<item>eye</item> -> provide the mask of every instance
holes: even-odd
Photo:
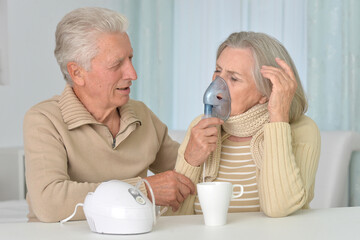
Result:
[[[111,69],[116,70],[121,66],[122,62],[119,62],[119,63],[115,65],[112,67],[111,68]]]
[[[238,79],[237,78],[232,76],[231,79],[233,81],[238,81]]]

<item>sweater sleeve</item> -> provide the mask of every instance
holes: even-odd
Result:
[[[168,129],[166,125],[154,114],[149,110],[151,115],[151,119],[156,129],[156,133],[158,140],[159,144],[159,148],[156,157],[155,161],[148,168],[155,174],[174,169],[177,156],[178,149],[179,147],[179,143],[171,139],[171,138],[168,134]]]
[[[315,123],[310,119],[304,116],[305,120],[301,120],[301,123],[291,126],[287,123],[279,122],[266,124],[264,127],[264,162],[259,174],[259,194],[262,211],[267,215],[271,217],[279,217],[286,216],[301,208],[308,208],[309,204],[313,197],[315,178],[320,152],[320,133]]]
[[[201,172],[202,167],[196,167],[191,165],[185,160],[184,155],[190,136],[192,128],[201,120],[201,116],[197,117],[190,125],[188,129],[185,137],[182,143],[179,148],[178,153],[177,159],[175,167],[175,171],[182,174],[187,177],[196,185],[199,180]],[[189,195],[181,205],[178,211],[174,212],[170,209],[163,215],[190,215],[194,214],[194,203],[196,195]]]

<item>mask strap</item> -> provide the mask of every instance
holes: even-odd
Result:
[[[83,206],[83,203],[78,203],[75,207],[75,209],[73,213],[68,217],[60,221],[61,225],[62,224],[68,221],[72,218],[73,218],[76,213],[77,209],[79,206]]]
[[[154,226],[156,223],[156,207],[154,194],[152,188],[149,183],[146,179],[140,179],[142,180],[138,181],[135,187],[136,187],[138,190],[142,182],[143,182],[147,185],[150,192],[152,198],[153,212]]]

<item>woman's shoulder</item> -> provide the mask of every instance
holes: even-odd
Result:
[[[302,115],[301,117],[294,122],[290,124],[292,130],[297,130],[299,129],[304,130],[304,128],[311,130],[315,130],[319,128],[318,127],[314,120],[313,120],[309,117],[305,115]]]
[[[291,129],[294,140],[295,139],[301,142],[309,142],[316,141],[316,142],[320,140],[320,132],[318,127],[314,120],[313,120],[309,117],[305,115],[303,115],[296,121],[290,124]]]

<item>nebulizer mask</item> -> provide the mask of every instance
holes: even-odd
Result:
[[[155,198],[151,186],[145,179],[141,179],[135,187],[125,182],[118,180],[113,180],[101,183],[94,192],[89,192],[86,197],[84,203],[80,203],[76,205],[74,213],[71,216],[59,222],[63,223],[71,219],[75,214],[78,207],[82,205],[89,226],[92,231],[97,233],[114,234],[136,234],[150,232],[156,223],[157,218],[161,215],[160,208],[155,205]],[[152,197],[152,203],[138,188],[143,181],[147,185]],[[167,211],[164,208],[162,212]]]
[[[203,97],[204,109],[204,118],[214,117],[219,118],[225,121],[229,118],[231,110],[231,101],[229,89],[227,84],[225,80],[218,75],[211,83],[206,90]]]
[[[203,97],[204,109],[204,114],[203,118],[207,118],[214,117],[222,119],[225,122],[229,118],[231,111],[231,99],[229,89],[227,84],[225,80],[218,75],[211,83],[206,90]],[[203,177],[202,181],[205,182],[205,174],[206,162],[204,162],[203,167]]]

